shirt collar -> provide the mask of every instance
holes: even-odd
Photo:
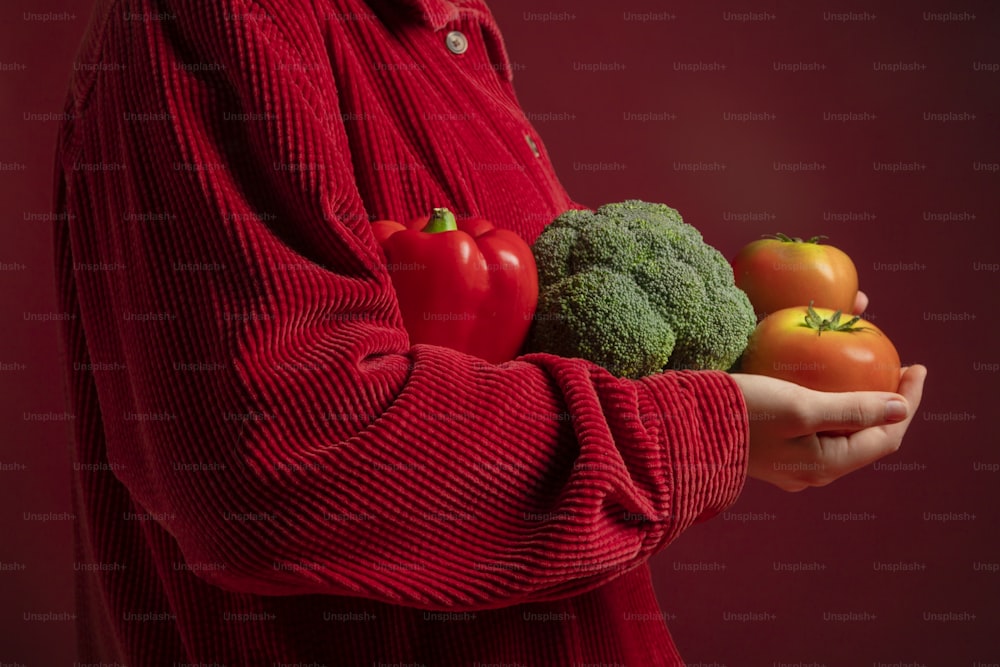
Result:
[[[371,6],[392,7],[397,17],[423,24],[435,31],[441,30],[449,23],[460,18],[461,13],[477,15],[483,27],[494,60],[503,67],[502,76],[509,81],[513,81],[513,73],[503,39],[485,0],[364,0]]]
[[[398,4],[406,8],[408,15],[414,20],[422,22],[436,31],[441,29],[450,22],[459,18],[460,11],[464,9],[478,10],[483,8],[481,0],[395,0]]]
[[[448,23],[458,18],[459,8],[457,4],[448,0],[407,0],[418,9],[421,15],[421,19],[428,24],[435,30],[440,30]]]

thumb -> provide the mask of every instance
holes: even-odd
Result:
[[[897,394],[882,392],[856,391],[858,392],[817,392],[819,398],[814,402],[815,410],[809,425],[813,432],[840,431],[855,431],[874,426],[886,425],[904,421],[910,412],[906,399]]]

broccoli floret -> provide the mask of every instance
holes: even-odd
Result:
[[[539,274],[539,302],[527,349],[589,359],[621,377],[637,378],[667,369],[728,370],[741,355],[756,324],[755,313],[746,295],[735,286],[730,264],[669,206],[635,200],[604,205],[595,211],[571,210],[559,216],[537,237],[533,249]]]

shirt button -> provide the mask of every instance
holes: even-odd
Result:
[[[462,32],[458,31],[450,31],[446,37],[446,45],[451,52],[455,54],[462,54],[468,49],[468,40]]]

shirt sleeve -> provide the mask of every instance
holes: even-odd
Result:
[[[177,11],[175,20],[125,23],[105,32],[103,62],[124,64],[98,74],[79,120],[80,135],[60,155],[59,185],[74,216],[70,236],[74,260],[117,269],[75,272],[83,325],[94,357],[120,362],[125,372],[96,374],[110,466],[141,508],[170,531],[188,563],[223,563],[224,567],[192,570],[208,581],[230,591],[264,595],[322,594],[355,596],[428,609],[484,609],[569,596],[594,588],[641,564],[694,523],[732,504],[745,480],[748,435],[745,407],[736,384],[723,372],[674,372],[627,382],[585,361],[538,353],[496,366],[446,348],[410,344],[355,181],[332,71],[299,66],[328,58],[315,25],[285,26],[300,36],[292,43],[273,19],[224,24],[220,17]]]

